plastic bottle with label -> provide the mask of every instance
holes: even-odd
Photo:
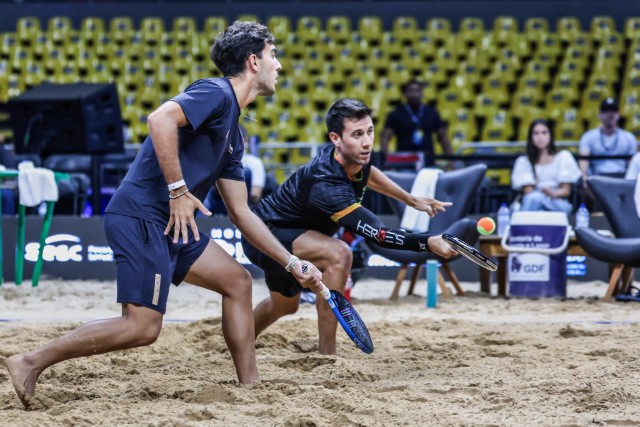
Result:
[[[576,213],[575,218],[575,228],[585,228],[589,227],[590,214],[584,203],[581,203]]]
[[[509,208],[506,203],[502,203],[498,211],[497,216],[497,232],[499,236],[503,236],[505,234],[506,230],[509,225],[510,221],[510,212]]]

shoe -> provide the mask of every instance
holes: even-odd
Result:
[[[629,292],[625,294],[621,294],[617,295],[614,297],[616,301],[633,301],[640,302],[640,289],[637,288],[633,286],[630,286]]]

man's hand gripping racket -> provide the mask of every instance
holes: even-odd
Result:
[[[444,233],[442,236],[445,241],[456,251],[468,259],[482,267],[490,271],[496,271],[498,267],[497,264],[479,251],[464,241],[454,236]]]
[[[319,293],[327,302],[338,321],[347,334],[360,350],[370,355],[374,350],[373,344],[370,335],[366,326],[356,311],[346,298],[340,292],[333,290],[329,290],[325,285],[321,283],[322,288]],[[303,273],[308,269],[308,265],[303,263],[302,268]]]

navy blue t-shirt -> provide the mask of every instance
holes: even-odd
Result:
[[[334,157],[334,147],[330,146],[320,151],[318,155],[288,178],[276,191],[266,198],[261,200],[255,209],[256,214],[266,223],[277,227],[310,229],[329,235],[333,234],[339,229],[338,220],[360,207],[370,172],[371,164],[364,166],[356,181],[351,180],[343,167]]]
[[[228,79],[218,78],[197,80],[169,102],[177,102],[191,125],[178,129],[180,164],[184,179],[190,192],[202,201],[216,180],[222,178],[244,181],[244,173],[242,164],[243,144],[238,125],[240,110],[235,94]],[[132,166],[107,207],[106,212],[126,215],[146,219],[163,226],[169,222],[169,195],[166,182],[160,168],[151,137],[147,136]]]

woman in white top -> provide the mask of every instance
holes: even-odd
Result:
[[[549,123],[542,119],[536,119],[531,124],[529,128],[526,149],[526,155],[520,156],[516,161],[511,175],[512,188],[522,191],[523,195],[520,209],[526,211],[560,211],[570,214],[573,208],[572,204],[567,200],[571,193],[571,184],[576,183],[581,176],[581,172],[577,163],[572,154],[566,150],[557,151],[552,135]]]

